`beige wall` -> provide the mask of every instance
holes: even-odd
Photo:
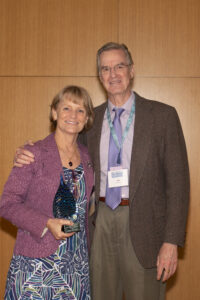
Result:
[[[50,103],[52,98],[58,90],[67,84],[76,84],[84,86],[89,90],[95,105],[102,103],[106,98],[96,76],[95,57],[96,51],[102,44],[108,41],[124,42],[128,45],[133,55],[135,63],[135,90],[141,95],[167,103],[176,107],[181,120],[187,144],[191,177],[191,199],[189,219],[187,229],[187,238],[185,250],[180,250],[180,259],[177,275],[169,281],[167,299],[196,300],[200,299],[199,278],[200,259],[199,255],[200,247],[199,231],[200,207],[199,201],[200,187],[200,140],[199,136],[200,126],[200,41],[199,37],[200,23],[200,0],[64,0],[0,0],[0,99],[1,104],[0,133],[0,164],[1,168],[0,187],[0,194],[12,166],[13,155],[16,147],[28,139],[36,140],[48,134],[49,130],[48,116]],[[12,254],[16,231],[14,227],[7,222],[0,219],[0,299],[3,299],[3,292],[10,258]]]

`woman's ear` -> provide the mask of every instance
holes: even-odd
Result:
[[[51,112],[53,120],[56,121],[57,119],[57,113],[55,109],[53,107]]]

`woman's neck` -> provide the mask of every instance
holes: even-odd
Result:
[[[78,134],[63,134],[57,131],[55,133],[55,138],[57,146],[62,149],[67,149],[72,150],[76,148],[77,146],[77,140]]]
[[[55,140],[57,145],[61,160],[63,166],[69,168],[69,169],[73,169],[77,167],[80,163],[80,155],[79,150],[77,146],[77,134],[75,135],[61,134],[58,132],[56,132],[55,135]]]

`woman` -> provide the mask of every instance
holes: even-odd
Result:
[[[89,271],[88,260],[88,211],[89,199],[93,184],[93,173],[91,161],[86,148],[77,142],[78,133],[91,127],[93,122],[93,109],[91,100],[86,90],[80,87],[68,86],[61,90],[52,101],[50,119],[55,131],[43,140],[35,143],[31,148],[35,158],[34,163],[21,168],[14,167],[5,185],[0,204],[0,215],[18,227],[17,237],[13,256],[8,274],[5,296],[5,300],[26,299],[90,299]]]

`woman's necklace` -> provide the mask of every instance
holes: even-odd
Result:
[[[77,147],[76,147],[71,156],[70,158],[68,155],[68,164],[71,168],[73,165],[72,158],[73,158],[77,151]],[[67,148],[68,152],[69,152],[69,151]]]
[[[73,166],[73,162],[71,160],[73,156],[72,156],[69,161],[68,163],[71,168]]]

